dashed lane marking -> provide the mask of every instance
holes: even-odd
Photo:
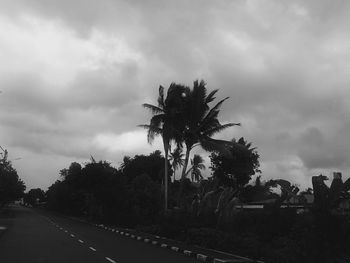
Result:
[[[108,257],[105,257],[105,259],[112,263],[116,263],[117,262],[113,260]]]
[[[96,249],[92,247],[89,247],[90,250],[95,251],[96,251]]]
[[[81,243],[84,243],[84,241],[79,239],[78,241]]]
[[[73,234],[69,235],[74,238],[76,236]]]

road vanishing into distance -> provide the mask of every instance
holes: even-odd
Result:
[[[13,205],[8,217],[0,217],[0,226],[4,226],[8,229],[2,234],[0,234],[0,263],[40,263],[44,262],[55,263],[77,263],[81,262],[88,263],[129,263],[152,262],[182,263],[199,262],[193,258],[187,257],[176,252],[123,236],[117,234],[85,223],[24,207]]]

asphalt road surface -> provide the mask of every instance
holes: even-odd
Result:
[[[57,263],[77,263],[81,262],[88,263],[138,263],[142,262],[163,263],[182,263],[198,262],[194,258],[190,258],[167,249],[145,243],[92,226],[69,219],[44,213],[38,212],[32,209],[18,206],[11,206],[11,213],[0,218],[0,227],[6,227],[7,229],[2,235],[0,232],[0,263],[40,263],[44,262]]]

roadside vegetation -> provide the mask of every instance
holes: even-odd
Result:
[[[26,188],[24,183],[19,177],[16,170],[13,167],[11,162],[8,158],[8,151],[0,146],[1,150],[0,157],[0,210],[7,205],[12,202],[22,197]]]

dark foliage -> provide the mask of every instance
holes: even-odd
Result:
[[[39,204],[40,203],[45,202],[46,198],[45,193],[42,189],[38,188],[34,189],[31,189],[28,193],[24,194],[24,203],[29,204],[33,206],[35,206]]]
[[[97,162],[92,158],[90,162],[86,163],[83,168],[79,163],[72,163],[69,168],[63,169],[59,172],[62,179],[57,181],[49,187],[47,194],[47,204],[48,208],[72,215],[85,216],[92,220],[126,226],[134,226],[139,223],[153,223],[160,210],[161,194],[161,186],[159,174],[162,172],[162,166],[164,159],[157,151],[147,156],[142,155],[138,155],[133,158],[124,158],[124,162],[119,170],[113,167],[107,161],[101,161]]]
[[[3,151],[0,158],[0,208],[11,202],[16,200],[22,197],[25,189],[25,185],[23,181],[19,177],[16,170],[13,167],[11,163],[8,159],[8,151],[1,148]]]
[[[237,186],[240,188],[248,183],[253,175],[258,172],[260,172],[259,167],[260,166],[259,159],[259,155],[255,149],[256,148],[250,148],[251,144],[246,142],[243,138],[240,138],[237,143],[243,147],[247,148],[247,151],[238,151],[236,147],[232,146],[227,147],[232,155],[228,155],[218,152],[214,152],[210,155],[211,163],[211,168],[214,177],[218,178],[221,184],[227,186]]]
[[[130,182],[136,177],[143,174],[146,174],[151,177],[152,180],[159,183],[163,181],[164,177],[164,157],[162,156],[160,151],[156,151],[148,155],[137,155],[132,158],[129,157],[125,159],[122,165],[122,172],[129,182]],[[172,173],[171,168],[170,162],[168,166],[169,167],[168,174],[170,179]]]

